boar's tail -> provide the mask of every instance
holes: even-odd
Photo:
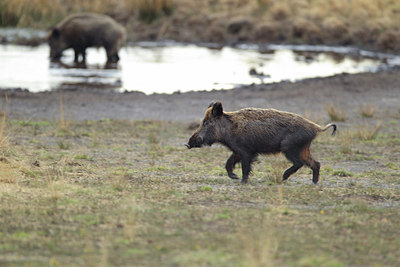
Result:
[[[321,131],[326,131],[328,128],[333,127],[333,131],[331,135],[334,136],[336,132],[337,128],[336,124],[332,123],[329,123],[331,124],[327,124],[324,128],[321,128]]]

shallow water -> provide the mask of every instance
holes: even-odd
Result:
[[[156,93],[172,93],[178,91],[182,92],[196,90],[230,89],[243,84],[277,82],[286,80],[291,81],[315,77],[324,77],[342,73],[374,72],[381,68],[391,65],[400,65],[399,58],[391,55],[377,54],[346,48],[336,48],[320,46],[268,46],[261,49],[255,46],[241,46],[237,48],[225,47],[221,49],[212,49],[195,45],[147,43],[140,44],[123,48],[120,52],[120,61],[116,69],[104,69],[104,64],[106,57],[104,49],[98,49],[92,48],[87,50],[87,68],[79,68],[73,64],[73,50],[65,51],[61,64],[50,63],[48,59],[49,49],[47,45],[42,45],[34,48],[14,45],[0,45],[0,88],[22,88],[34,92],[50,90],[75,90],[97,88],[121,91],[140,91],[147,94]]]

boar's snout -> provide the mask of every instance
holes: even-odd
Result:
[[[109,56],[107,62],[110,63],[116,63],[118,62],[120,58],[119,58],[118,54],[114,54],[114,55]]]
[[[196,134],[195,134],[188,140],[190,141],[186,144],[184,145],[190,149],[196,147],[201,147],[203,144],[203,138],[200,136]]]
[[[58,61],[60,60],[62,56],[62,52],[58,51],[54,50],[56,49],[51,49],[50,52],[50,57],[51,61]]]

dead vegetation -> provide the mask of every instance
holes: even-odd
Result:
[[[357,132],[357,136],[360,140],[364,140],[364,141],[376,139],[378,134],[381,129],[382,125],[383,124],[379,121],[376,125],[370,125],[364,124],[364,125],[359,127]]]
[[[346,111],[343,109],[338,108],[334,105],[332,104],[328,104],[330,105],[326,106],[326,110],[329,116],[331,121],[339,122],[343,122],[346,121]]]
[[[7,147],[7,139],[5,131],[6,123],[6,113],[1,110],[1,106],[0,109],[1,114],[0,119],[0,148],[2,151],[3,152]]]
[[[68,14],[79,12],[93,12],[109,14],[128,28],[128,37],[130,41],[172,39],[177,41],[230,43],[243,42],[303,43],[312,44],[343,45],[353,45],[390,52],[396,52],[400,50],[400,26],[397,14],[400,10],[400,2],[390,0],[332,0],[326,1],[270,0],[266,1],[252,0],[191,1],[187,0],[130,0],[118,1],[114,0],[102,1],[98,0],[90,1],[62,1],[38,0],[34,1],[20,0],[8,0],[0,2],[0,25],[5,26],[32,27],[47,28],[55,24]]]
[[[367,118],[372,118],[374,116],[375,110],[376,110],[375,105],[371,105],[370,103],[370,105],[364,104],[361,109],[361,113],[362,117]]]

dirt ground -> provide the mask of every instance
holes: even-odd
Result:
[[[395,116],[399,115],[400,103],[400,70],[387,70],[382,72],[351,75],[345,74],[331,77],[310,79],[297,82],[285,82],[261,85],[251,85],[229,90],[221,90],[181,93],[176,93],[171,95],[163,94],[146,95],[138,92],[126,93],[117,93],[108,91],[92,90],[34,93],[2,90],[0,92],[3,110],[6,105],[10,119],[55,120],[60,119],[60,107],[62,107],[65,118],[71,120],[97,120],[106,118],[124,120],[140,120],[199,121],[210,102],[218,100],[223,102],[225,110],[230,111],[246,107],[275,108],[303,114],[320,123],[329,122],[329,117],[325,110],[328,105],[334,105],[337,109],[344,110],[349,118],[345,123],[352,123],[356,120],[361,120],[362,116],[352,116],[356,113],[360,113],[360,108],[365,105],[375,105],[377,117],[384,117],[391,114]],[[8,97],[8,105],[5,100],[5,93]]]

